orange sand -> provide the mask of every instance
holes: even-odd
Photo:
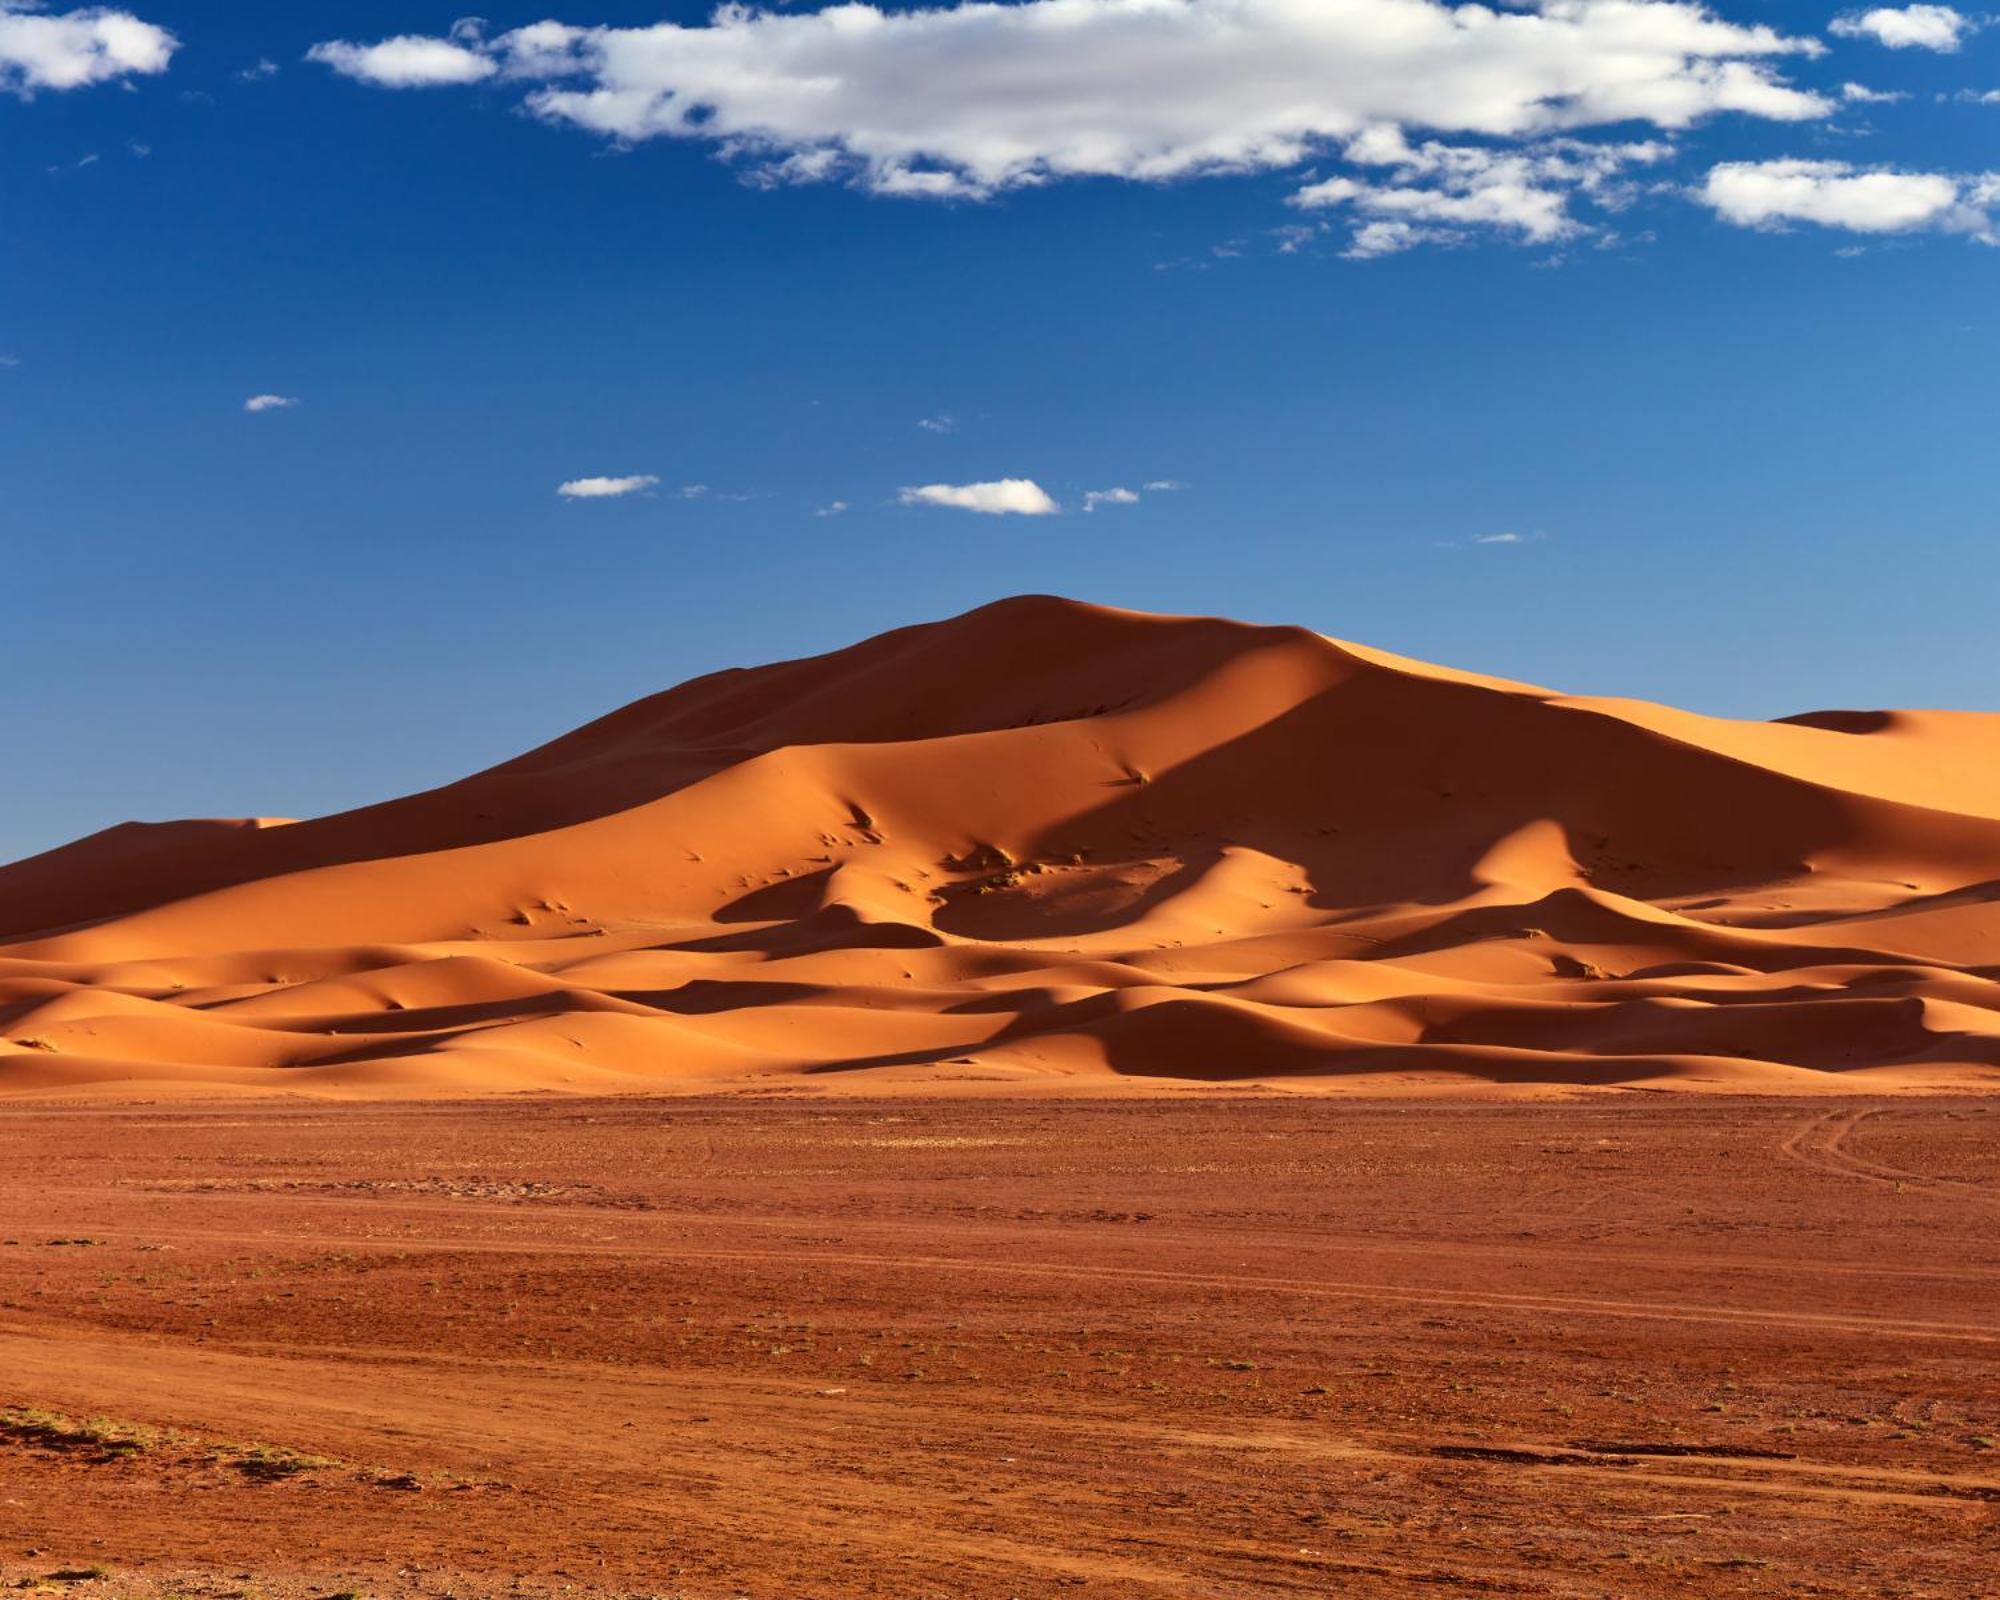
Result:
[[[1423,664],[1296,630],[1127,613],[1029,596],[805,661],[716,674],[643,701],[506,764],[430,792],[319,820],[128,824],[0,870],[0,1091],[250,1090],[421,1094],[569,1090],[1276,1087],[1303,1091],[1615,1086],[1793,1091],[2000,1087],[2000,714],[1832,712],[1767,724],[1712,719],[1639,702],[1579,698]]]

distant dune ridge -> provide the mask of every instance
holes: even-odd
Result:
[[[0,869],[0,1091],[460,1093],[720,1089],[863,1091],[1242,1087],[1380,1092],[1607,1086],[1802,1092],[2000,1086],[2000,713],[1819,713],[1766,724],[1711,719],[1640,702],[1577,698],[1399,658],[1311,633],[1020,597],[805,661],[713,674],[630,706],[510,762],[436,790],[317,820],[129,824]]]

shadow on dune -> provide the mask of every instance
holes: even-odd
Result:
[[[681,1015],[711,1015],[812,1001],[832,993],[827,986],[799,982],[695,979],[670,990],[612,990],[617,998],[652,1010]]]
[[[1197,883],[1222,859],[1220,847],[1190,849],[1180,840],[1187,853],[1176,868],[1146,886],[1122,891],[1116,882],[1126,864],[1106,863],[1070,876],[1051,893],[980,893],[971,885],[947,889],[945,902],[930,918],[935,927],[952,936],[989,942],[1080,937],[1117,930],[1172,902]]]
[[[1878,710],[1856,710],[1826,709],[1797,713],[1775,719],[1778,723],[1857,735],[1864,735],[1881,732],[1893,726],[1896,718],[1890,712]]]
[[[1181,840],[1211,852],[1225,841],[1299,864],[1312,875],[1314,907],[1329,910],[1392,903],[1450,905],[1485,885],[1474,870],[1496,845],[1539,821],[1559,824],[1577,871],[1592,885],[1635,898],[1663,898],[1713,892],[1800,874],[1815,851],[1879,844],[1898,853],[1939,834],[1956,859],[1969,841],[2000,860],[2000,825],[1924,812],[1886,800],[1861,799],[1684,743],[1596,711],[1475,685],[1372,672],[1350,678],[1042,835],[1036,853],[1051,857],[1101,838]]]
[[[322,867],[418,855],[550,832],[655,802],[754,757],[788,746],[884,743],[1044,725],[1165,698],[1241,649],[1252,628],[1212,619],[1163,618],[1117,613],[1047,596],[1019,596],[990,603],[955,618],[899,629],[822,656],[706,675],[627,706],[504,763],[438,788],[348,812],[263,830],[229,822],[129,823],[0,868],[0,944],[49,937],[195,894]]]
[[[341,1035],[386,1034],[448,1034],[492,1024],[587,1012],[624,1012],[630,1008],[606,997],[586,992],[556,990],[538,994],[431,1007],[394,1009],[379,1012],[265,1021],[253,1024],[280,1033],[314,1033]]]
[[[893,921],[874,922],[863,920],[846,906],[826,907],[798,920],[748,928],[741,932],[679,941],[651,947],[658,950],[698,953],[757,953],[774,957],[804,955],[839,949],[894,949],[935,948],[947,942],[930,928]]]

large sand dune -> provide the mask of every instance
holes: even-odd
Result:
[[[1869,1090],[2000,1084],[2000,714],[1820,713],[1773,723],[1726,722],[1637,702],[1582,699],[1406,660],[1308,633],[1019,598],[809,660],[703,677],[449,787],[318,820],[130,824],[0,870],[0,1090],[237,1088],[422,1094],[561,1089],[1210,1086],[1412,1089],[1497,1085]]]

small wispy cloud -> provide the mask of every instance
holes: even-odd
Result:
[[[1622,208],[1634,193],[1630,169],[1660,163],[1673,155],[1674,145],[1663,138],[1614,144],[1554,136],[1506,148],[1428,140],[1413,146],[1398,128],[1375,125],[1347,140],[1342,152],[1349,165],[1370,170],[1369,176],[1335,175],[1307,185],[1289,197],[1289,204],[1311,211],[1348,214],[1352,231],[1344,259],[1371,260],[1427,245],[1458,246],[1486,236],[1505,238],[1521,246],[1558,246],[1597,232],[1597,225],[1571,214],[1571,202],[1585,201],[1610,211]]]
[[[316,44],[307,51],[306,59],[327,66],[342,76],[380,88],[404,89],[466,85],[494,76],[500,69],[492,59],[478,48],[478,30],[469,18],[455,27],[451,38],[399,35],[367,46],[337,39]]]
[[[1060,510],[1058,503],[1032,479],[1012,478],[958,485],[939,484],[905,487],[899,491],[899,502],[903,504],[954,508],[990,515],[1012,514],[1034,516],[1051,515]]]
[[[1436,541],[1438,547],[1445,549],[1464,549],[1484,547],[1507,548],[1523,546],[1543,542],[1548,536],[1539,531],[1502,530],[1480,534],[1475,534],[1463,539],[1449,539]]]
[[[1843,100],[1851,104],[1883,104],[1899,102],[1909,97],[1904,93],[1893,91],[1877,91],[1855,82],[1848,82],[1842,85],[1841,94]]]
[[[1186,486],[1179,480],[1162,478],[1144,481],[1140,490],[1122,486],[1086,491],[1083,496],[1082,511],[1089,513],[1101,506],[1128,506],[1140,503],[1144,495],[1180,492]]]
[[[255,414],[298,407],[302,402],[298,397],[269,393],[259,393],[244,400],[243,409],[246,413]]]
[[[849,503],[843,500],[835,500],[814,510],[815,517],[824,518],[838,516],[850,509]]]
[[[584,477],[559,484],[556,493],[563,498],[577,500],[616,498],[647,491],[658,486],[660,479],[653,474]]]
[[[240,70],[234,75],[238,81],[257,81],[269,78],[278,74],[280,69],[276,63],[267,58],[260,58],[256,63],[249,67]]]
[[[720,490],[703,483],[689,483],[672,492],[674,497],[686,501],[710,501],[726,503],[744,503],[764,498],[768,491],[734,491]]]
[[[956,431],[958,425],[955,417],[947,414],[938,415],[919,419],[916,425],[919,429],[937,434],[950,434]]]

